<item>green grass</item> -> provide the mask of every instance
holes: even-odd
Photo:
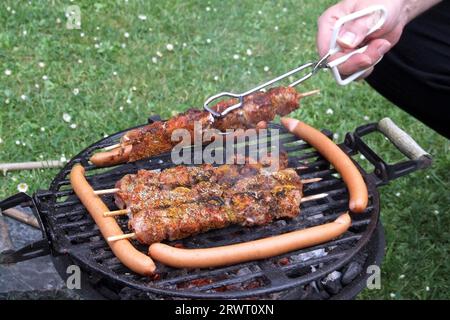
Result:
[[[59,159],[63,153],[67,159],[105,135],[145,122],[148,115],[159,114],[164,117],[193,106],[201,106],[206,96],[225,90],[242,91],[291,69],[301,63],[317,58],[315,47],[316,19],[333,1],[160,1],[97,1],[96,6],[90,1],[75,1],[81,8],[82,30],[66,30],[64,11],[71,1],[21,1],[5,0],[0,6],[0,162],[30,161],[43,159]],[[323,73],[305,83],[301,90],[321,88],[321,96],[304,99],[303,108],[292,115],[317,127],[330,129],[339,134],[340,141],[346,132],[353,130],[359,125],[388,116],[405,129],[435,157],[432,168],[402,178],[381,189],[382,217],[386,229],[388,248],[382,271],[382,290],[365,290],[359,298],[376,299],[406,298],[415,299],[449,298],[450,270],[448,259],[450,246],[449,177],[450,161],[449,142],[384,99],[364,83],[355,83],[346,87],[337,86],[330,74]],[[57,170],[37,170],[10,173],[0,177],[0,199],[16,192],[17,184],[25,181],[29,186],[29,192],[47,188]],[[377,149],[388,161],[399,158],[389,143],[381,143]],[[63,120],[63,113],[70,114],[76,130]],[[165,48],[168,43],[175,45],[171,53]],[[329,107],[335,112],[331,115],[325,112]],[[148,19],[140,20],[137,15],[145,15]],[[246,54],[247,48],[252,50],[251,57]],[[158,57],[157,63],[152,63],[152,57]],[[72,92],[76,87],[79,91],[78,96]],[[240,55],[238,60],[232,59],[235,54]],[[12,71],[11,75],[4,74],[7,69]]]

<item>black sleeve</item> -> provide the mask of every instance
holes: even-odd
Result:
[[[450,1],[444,0],[411,22],[407,25],[400,40],[393,49],[389,51],[366,80],[372,87],[389,100],[444,136],[450,139],[450,21]]]

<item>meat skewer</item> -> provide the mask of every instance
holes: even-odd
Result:
[[[264,92],[257,92],[246,97],[243,104],[242,108],[232,111],[222,118],[214,119],[209,112],[196,109],[191,109],[164,122],[158,121],[138,129],[131,130],[122,137],[119,148],[106,147],[103,152],[94,154],[89,160],[97,166],[104,166],[133,161],[161,154],[170,150],[180,142],[172,140],[172,133],[177,129],[187,129],[193,138],[194,132],[194,122],[201,123],[201,130],[216,129],[223,131],[227,129],[240,129],[257,128],[260,123],[271,121],[277,115],[284,116],[299,108],[299,101],[302,97],[317,93],[317,90],[302,94],[291,87],[277,87]],[[236,99],[229,99],[218,103],[214,108],[219,112],[236,103]]]
[[[103,195],[114,194],[120,191],[120,188],[112,188],[110,189],[95,190],[94,193],[94,194],[99,195]],[[302,185],[318,182],[324,179],[319,177],[320,178],[318,178],[302,179],[301,181]],[[117,211],[121,211],[123,210],[119,210]],[[113,212],[115,211],[111,211],[111,213]],[[104,215],[107,216],[109,215]]]
[[[208,165],[197,167],[190,167],[180,166],[168,169],[158,173],[141,170],[136,175],[127,175],[120,180],[117,185],[121,190],[115,194],[116,203],[121,210],[104,213],[104,216],[110,216],[128,214],[130,218],[129,225],[140,242],[149,244],[167,239],[173,240],[217,228],[223,228],[231,224],[238,224],[246,226],[263,225],[280,218],[293,218],[299,214],[302,194],[302,187],[301,180],[294,169],[283,169],[273,172],[265,172],[262,167],[255,169],[248,164],[243,165],[223,165],[215,168]],[[237,175],[227,174],[236,171]]]
[[[136,238],[136,234],[137,233],[133,232],[132,233],[124,234],[121,235],[108,237],[107,240],[109,242],[113,242],[118,240],[132,238]],[[319,193],[321,194],[317,194],[306,197],[301,198],[300,203],[303,203],[320,199],[327,197],[329,195],[326,193]],[[122,210],[107,212],[104,213],[104,216],[113,216],[126,215],[130,215],[131,211],[128,209],[124,209]],[[112,212],[122,212],[119,214],[111,214],[109,213],[114,213]]]

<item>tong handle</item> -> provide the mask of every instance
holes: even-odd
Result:
[[[338,45],[337,41],[341,28],[347,22],[378,12],[382,13],[376,24],[371,28],[367,34],[370,35],[382,27],[387,18],[387,9],[381,5],[375,5],[345,16],[340,18],[335,24],[330,42],[330,49],[327,55],[332,55],[340,51],[342,48]],[[333,61],[328,64],[338,84],[342,85],[346,85],[358,78],[370,68],[359,71],[343,79],[338,71],[337,66],[347,61],[352,55],[363,52],[367,49],[367,45],[347,54]]]

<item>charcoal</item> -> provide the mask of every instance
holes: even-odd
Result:
[[[352,262],[344,269],[343,274],[341,281],[343,285],[346,285],[350,283],[361,273],[362,269],[362,265],[356,262]]]
[[[333,272],[329,274],[324,278],[321,281],[326,291],[332,295],[334,295],[340,292],[342,288],[342,286],[340,280],[342,275],[341,273],[337,271],[333,271]]]

